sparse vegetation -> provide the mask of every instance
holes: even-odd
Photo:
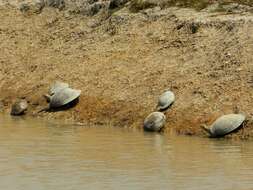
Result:
[[[162,8],[173,6],[186,7],[190,7],[199,10],[206,8],[209,4],[210,5],[214,3],[218,3],[221,5],[223,5],[231,3],[236,3],[251,6],[253,6],[253,0],[155,0],[132,0],[130,4],[130,10],[134,12],[139,12],[137,11],[141,10],[154,7],[155,6],[159,6]]]
[[[160,4],[160,5],[162,8],[172,6],[188,7],[192,7],[199,10],[204,8],[208,6],[208,5],[212,3],[210,0],[163,0]]]

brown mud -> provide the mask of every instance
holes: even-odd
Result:
[[[103,125],[108,124],[123,127],[142,127],[143,120],[149,113],[155,110],[158,96],[166,89],[170,88],[176,94],[176,103],[166,112],[167,122],[164,132],[189,135],[204,135],[199,126],[204,123],[209,124],[222,114],[244,112],[250,119],[253,115],[253,53],[253,13],[244,12],[239,14],[232,14],[212,13],[204,11],[197,12],[191,9],[175,8],[160,9],[156,7],[131,14],[127,8],[120,9],[108,17],[95,16],[89,17],[78,14],[71,14],[51,8],[45,8],[40,14],[30,13],[22,13],[17,9],[10,6],[0,6],[0,12],[1,21],[0,26],[0,100],[4,106],[4,111],[9,112],[12,103],[18,98],[26,98],[29,102],[28,115],[50,119],[58,119]],[[79,102],[75,107],[65,111],[37,113],[40,109],[48,105],[42,95],[47,92],[49,85],[56,80],[69,83],[73,88],[81,89],[82,93]],[[253,137],[253,124],[249,124],[233,136],[237,138],[244,138]]]

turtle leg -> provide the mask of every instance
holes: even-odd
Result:
[[[203,124],[199,126],[210,135],[212,135],[210,129],[207,125]]]
[[[51,108],[48,107],[44,108],[38,111],[37,113],[45,112],[49,111],[49,109]]]

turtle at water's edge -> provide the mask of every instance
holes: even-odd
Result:
[[[78,90],[70,88],[64,88],[60,90],[55,92],[53,95],[49,95],[47,94],[43,96],[47,99],[48,103],[49,101],[49,105],[48,107],[41,110],[39,112],[51,110],[63,107],[73,102],[78,99],[81,93],[81,90]]]
[[[81,90],[78,90],[69,88],[65,88],[61,90],[56,92],[54,95],[48,97],[50,101],[49,108],[58,108],[67,104],[71,102],[79,97],[81,93]]]
[[[161,131],[165,124],[166,120],[166,116],[161,112],[154,112],[150,114],[145,118],[143,126],[145,131],[150,131],[157,132]]]
[[[175,96],[173,92],[169,90],[165,91],[158,99],[157,108],[158,111],[163,111],[167,109],[173,104],[175,100]]]
[[[241,127],[244,122],[246,118],[245,115],[241,114],[227,114],[229,115],[224,115],[220,117],[210,126],[203,125],[201,126],[203,129],[209,133],[210,137],[222,137],[234,131],[240,127]]]
[[[28,104],[26,100],[22,99],[21,100],[17,100],[12,106],[11,109],[11,113],[9,114],[14,115],[16,116],[25,114],[26,109],[27,111],[28,105]]]

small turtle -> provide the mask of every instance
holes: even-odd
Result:
[[[175,100],[175,96],[173,92],[169,90],[165,91],[158,99],[157,110],[160,111],[165,110],[171,106],[173,104]]]
[[[13,104],[11,108],[11,113],[9,114],[14,115],[23,115],[27,109],[28,108],[28,104],[26,100],[22,99],[23,100],[18,100]]]
[[[232,132],[241,126],[243,126],[242,125],[246,118],[244,115],[240,114],[227,114],[229,115],[224,115],[220,117],[209,127],[205,126],[207,125],[202,125],[201,127],[210,134],[210,137],[221,137],[226,135]]]
[[[62,82],[57,81],[51,85],[49,91],[49,95],[51,95],[51,96],[56,93],[56,92],[65,88],[68,88],[69,86],[69,84]]]
[[[46,108],[40,111],[40,112],[43,111],[50,109],[52,109],[59,108],[68,104],[72,102],[78,98],[79,98],[80,94],[81,94],[81,90],[79,90],[68,88],[64,88],[60,90],[55,92],[53,95],[44,95],[45,97],[49,102],[49,108]]]
[[[165,125],[166,117],[162,112],[154,112],[150,114],[149,114],[144,121],[144,130],[149,131],[153,131],[157,132],[161,131],[161,130],[164,126]]]

